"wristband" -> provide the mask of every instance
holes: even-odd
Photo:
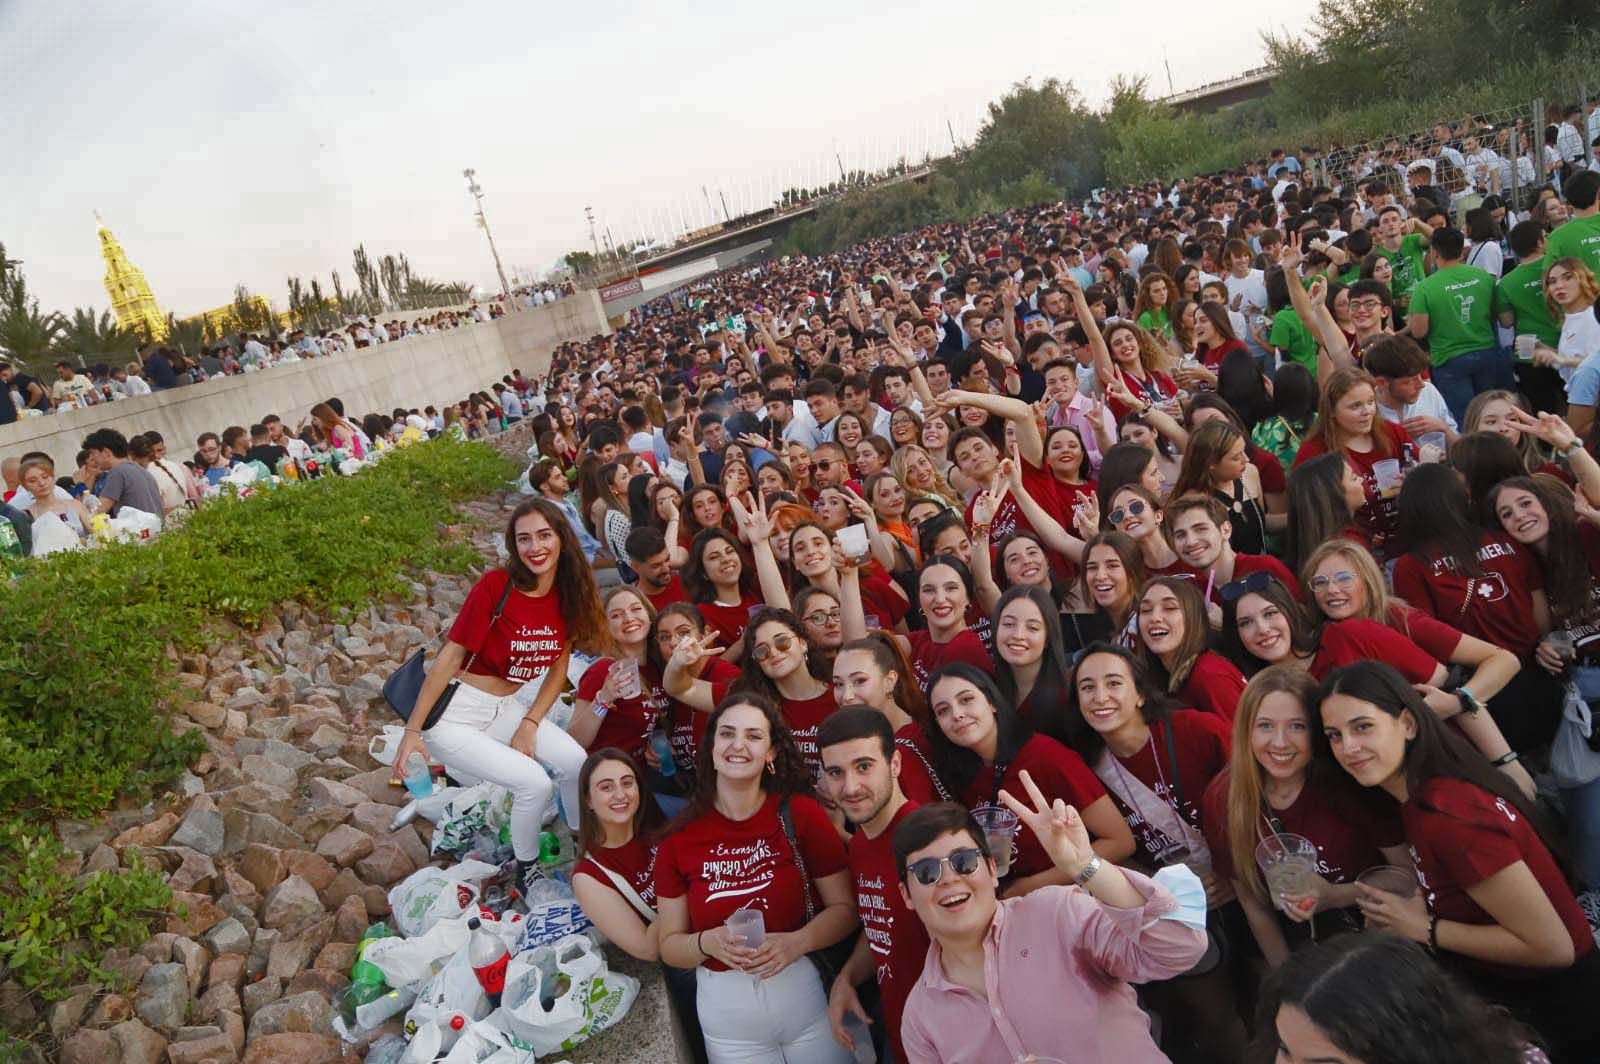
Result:
[[[703,930],[697,934],[696,941],[697,949],[703,956],[709,958],[709,954],[704,950],[701,942],[704,932]]]
[[[1520,760],[1520,756],[1514,749],[1490,761],[1493,766],[1499,768]]]
[[[1560,457],[1569,460],[1575,457],[1584,451],[1584,446],[1581,440],[1575,440],[1573,444],[1568,448],[1559,452]]]
[[[992,523],[980,523],[972,526],[971,533],[971,538],[976,539],[987,538],[991,530]]]
[[[1475,714],[1484,708],[1482,703],[1467,685],[1463,684],[1456,689],[1455,693],[1461,705],[1462,713],[1468,715]]]
[[[1430,916],[1428,936],[1428,945],[1431,951],[1437,953],[1439,949],[1437,934],[1439,920],[1438,916],[1435,914]]]
[[[1102,868],[1103,862],[1100,856],[1096,853],[1074,878],[1074,882],[1080,887],[1084,887]]]

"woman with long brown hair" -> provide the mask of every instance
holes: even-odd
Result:
[[[552,773],[562,788],[562,805],[570,827],[576,828],[580,806],[577,777],[585,756],[582,746],[546,716],[563,689],[573,646],[595,654],[610,650],[612,641],[591,569],[563,512],[547,499],[526,499],[513,511],[504,535],[508,561],[481,576],[469,593],[423,683],[394,761],[402,767],[411,753],[432,753],[457,779],[495,782],[512,792],[510,832],[513,851],[525,870],[537,861],[543,812],[555,794]],[[460,680],[442,717],[424,733],[426,719],[452,680]],[[534,679],[541,681],[530,703],[517,696]]]

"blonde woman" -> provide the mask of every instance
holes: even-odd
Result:
[[[946,480],[938,465],[926,449],[919,445],[913,444],[899,447],[895,452],[890,462],[890,470],[911,495],[936,496],[957,507],[964,506],[964,501]]]
[[[1557,350],[1553,353],[1547,348],[1535,348],[1535,362],[1555,366],[1567,385],[1567,419],[1581,439],[1594,421],[1597,402],[1600,398],[1600,360],[1590,357],[1600,353],[1600,321],[1596,317],[1596,302],[1600,295],[1600,284],[1588,266],[1576,257],[1556,259],[1547,269],[1544,278],[1545,300],[1553,318],[1561,322],[1561,334]]]

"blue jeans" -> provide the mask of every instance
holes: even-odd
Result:
[[[1590,889],[1600,889],[1600,778],[1582,786],[1560,788],[1562,807],[1567,819],[1574,868],[1578,878]],[[1593,704],[1600,701],[1600,666],[1574,666],[1571,675],[1581,696]]]
[[[1493,389],[1516,389],[1514,359],[1505,351],[1497,347],[1461,354],[1432,369],[1432,381],[1441,393],[1458,425],[1464,425],[1467,407],[1476,394]]]

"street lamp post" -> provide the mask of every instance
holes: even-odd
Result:
[[[467,183],[469,193],[473,196],[476,204],[476,218],[479,225],[485,232],[505,298],[514,310],[519,306],[507,280],[483,207],[483,189],[475,182],[475,169],[467,168],[462,171]]]

